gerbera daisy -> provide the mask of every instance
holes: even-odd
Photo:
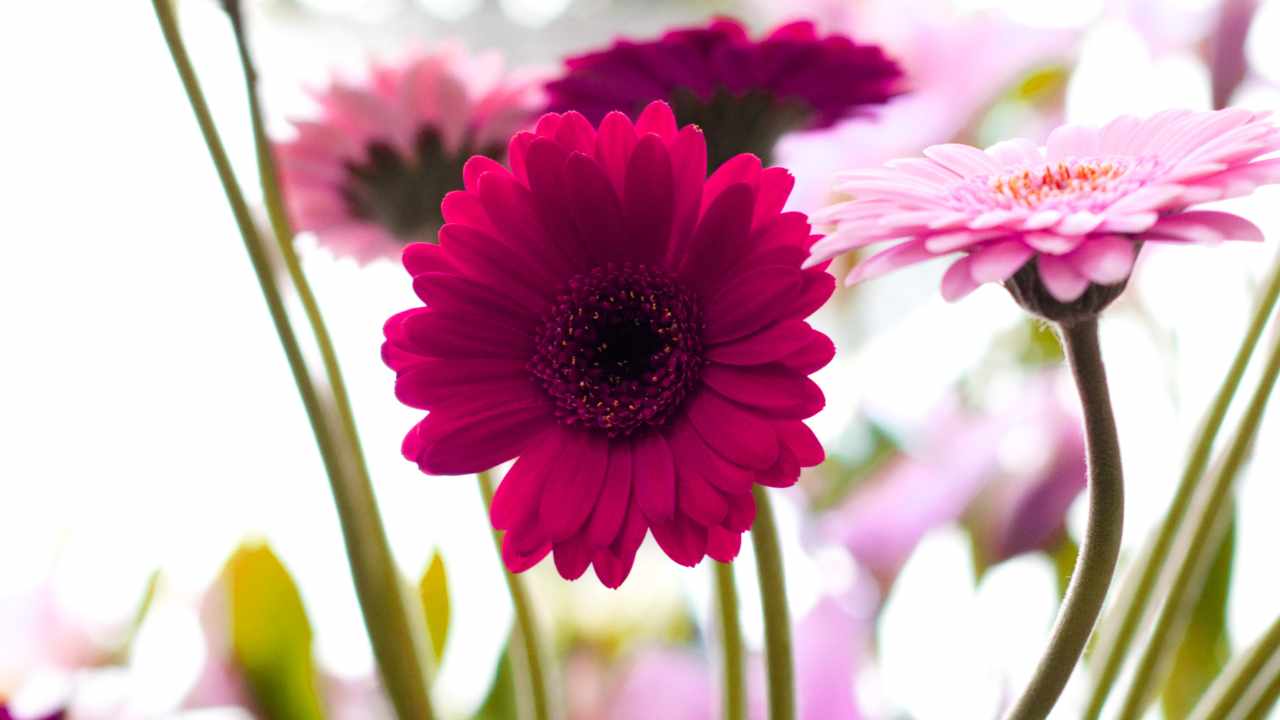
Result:
[[[1262,234],[1250,221],[1226,212],[1190,209],[1194,204],[1247,194],[1260,185],[1280,181],[1280,159],[1258,159],[1280,148],[1280,130],[1261,115],[1238,108],[1210,112],[1166,111],[1146,119],[1122,116],[1100,128],[1066,125],[1052,132],[1044,148],[1022,138],[998,143],[984,151],[957,143],[926,148],[924,158],[893,161],[884,168],[847,172],[836,188],[854,199],[829,207],[822,217],[836,222],[836,232],[814,245],[809,263],[820,263],[840,253],[888,240],[895,244],[859,264],[847,278],[850,284],[934,257],[961,253],[942,279],[942,293],[949,300],[959,299],[984,282],[1004,282],[1016,299],[1031,311],[1054,320],[1097,312],[1118,295],[1125,285],[1142,242],[1214,242],[1228,239],[1259,240]]]
[[[633,122],[620,112],[608,113],[597,130],[579,113],[549,114],[509,143],[510,169],[484,157],[471,158],[463,170],[465,189],[445,196],[439,245],[410,244],[402,259],[425,306],[394,315],[385,326],[384,360],[397,372],[397,397],[430,413],[404,439],[403,453],[428,474],[470,474],[518,458],[495,494],[491,522],[504,531],[503,557],[510,570],[523,571],[552,551],[560,574],[573,580],[591,564],[603,584],[616,588],[623,580],[648,529],[672,560],[691,567],[707,556],[730,562],[754,518],[753,485],[790,486],[804,467],[821,462],[823,449],[802,421],[823,407],[823,394],[807,375],[831,360],[833,344],[803,321],[831,295],[835,281],[823,268],[799,269],[813,238],[805,215],[781,210],[793,183],[789,173],[742,154],[706,178],[706,147],[699,127],[678,128],[669,105],[655,101]]]
[[[752,40],[739,22],[719,17],[706,26],[675,29],[652,41],[617,40],[610,48],[566,59],[566,76],[547,85],[552,111],[578,110],[594,123],[614,109],[634,115],[654,99],[670,102],[680,124],[699,124],[706,132],[712,169],[740,152],[752,152],[767,161],[778,138],[792,130],[827,127],[869,105],[882,104],[899,91],[902,72],[876,45],[859,45],[842,35],[818,36],[811,22],[795,22],[778,27],[761,40]]]
[[[501,58],[495,54],[469,55],[452,46],[393,65],[375,65],[359,83],[336,82],[315,95],[320,111],[314,119],[294,121],[295,137],[277,145],[285,194],[292,219],[299,230],[314,232],[319,242],[337,254],[363,261],[396,254],[409,242],[433,239],[441,223],[440,202],[446,193],[460,187],[461,168],[466,159],[477,154],[500,159],[511,134],[532,122],[542,95],[535,81],[505,76]]]

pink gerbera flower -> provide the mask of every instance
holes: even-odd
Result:
[[[493,53],[469,57],[458,47],[449,47],[394,65],[376,65],[357,85],[338,82],[315,96],[319,104],[318,118],[295,121],[296,137],[277,145],[285,193],[292,218],[298,229],[315,233],[319,242],[338,254],[362,261],[396,254],[408,242],[432,239],[441,222],[439,204],[445,193],[458,188],[462,164],[475,153],[501,159],[510,134],[531,122],[542,97],[534,81],[504,76],[501,58]]]
[[[1260,115],[1239,108],[1212,112],[1166,111],[1145,120],[1124,115],[1101,128],[1067,125],[1054,130],[1044,148],[1022,139],[1000,142],[984,151],[957,143],[926,148],[924,158],[893,161],[886,168],[851,171],[836,188],[854,198],[826,209],[825,218],[836,222],[836,232],[814,245],[809,263],[819,263],[845,251],[889,240],[895,244],[857,265],[847,280],[852,283],[938,256],[961,254],[944,275],[941,292],[949,300],[959,299],[984,282],[1005,282],[1018,301],[1041,315],[1059,315],[1076,309],[1094,313],[1121,292],[1142,242],[1213,242],[1229,239],[1260,240],[1262,234],[1251,222],[1230,213],[1188,209],[1197,203],[1244,195],[1261,185],[1280,181],[1280,159],[1258,159],[1280,148],[1280,130]]]
[[[648,529],[672,560],[692,567],[705,556],[731,561],[754,518],[753,486],[790,486],[803,467],[819,464],[824,451],[802,421],[823,407],[823,394],[807,375],[831,360],[833,344],[803,321],[831,295],[835,280],[821,268],[799,269],[814,238],[804,214],[780,211],[794,181],[783,168],[763,169],[755,156],[736,156],[707,179],[705,142],[698,127],[677,128],[670,106],[656,101],[634,123],[618,112],[607,114],[598,131],[578,112],[544,115],[534,133],[518,133],[509,144],[510,169],[482,156],[470,159],[463,171],[465,190],[445,196],[439,245],[415,244],[405,249],[404,262],[425,305],[395,315],[385,325],[384,361],[397,372],[397,395],[404,404],[430,411],[403,441],[404,454],[428,474],[473,474],[516,457],[491,506],[493,525],[506,531],[502,553],[509,569],[523,572],[551,551],[562,576],[577,579],[591,564],[603,584],[616,588],[626,576]]]
[[[898,92],[902,74],[897,64],[875,45],[859,45],[842,35],[818,36],[811,22],[795,22],[778,27],[761,40],[752,40],[739,22],[720,17],[706,26],[675,29],[652,41],[617,40],[612,47],[568,59],[566,76],[547,85],[552,111],[578,110],[595,123],[612,109],[635,114],[655,99],[672,103],[679,123],[698,124],[706,131],[712,168],[741,152],[752,152],[767,159],[777,139],[790,130],[827,127],[869,105],[883,103]]]

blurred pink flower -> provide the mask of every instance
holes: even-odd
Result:
[[[317,118],[294,121],[295,137],[277,144],[286,201],[298,230],[314,232],[319,242],[339,255],[362,261],[397,255],[402,246],[411,241],[432,241],[441,221],[439,207],[445,193],[462,187],[461,165],[474,154],[502,159],[509,136],[532,121],[542,96],[536,79],[505,75],[501,58],[491,53],[472,56],[453,45],[392,65],[375,65],[359,83],[336,82],[314,95],[320,107]]]
[[[953,400],[939,410],[925,430],[918,450],[894,459],[822,520],[823,534],[830,540],[847,548],[862,567],[872,573],[883,586],[890,584],[918,544],[928,532],[958,519],[991,477],[996,461],[995,452],[1002,429],[995,420],[961,408]]]
[[[199,607],[199,618],[205,645],[205,656],[204,663],[196,681],[181,703],[183,709],[230,707],[250,708],[254,706],[247,683],[232,657],[230,622],[227,604],[227,593],[220,579],[202,597]]]
[[[966,518],[972,524],[983,564],[993,564],[1022,553],[1045,549],[1062,533],[1065,514],[1085,485],[1084,450],[1078,415],[1059,400],[1053,374],[1030,379],[1013,404],[987,414],[962,409],[953,401],[945,405],[925,431],[919,449],[894,460],[821,522],[825,537],[848,548],[855,559],[884,585],[890,584],[925,535],[934,529]]]
[[[1047,375],[1031,381],[1021,394],[1020,406],[1006,423],[1002,446],[1007,443],[1017,458],[1018,467],[998,472],[995,478],[985,485],[966,512],[967,522],[977,541],[976,546],[983,554],[983,564],[995,564],[1022,554],[1050,549],[1061,537],[1067,512],[1086,486],[1085,442],[1079,414],[1060,400],[1053,376]]]
[[[9,706],[0,701],[0,720],[63,720],[65,713],[60,710],[53,711],[36,715],[26,714],[19,714],[9,709]]]
[[[649,720],[653,718],[668,720],[711,720],[717,715],[719,703],[707,658],[685,649],[657,648],[642,651],[632,662],[623,680],[606,707],[612,708],[608,720]]]
[[[857,31],[860,37],[879,43],[903,65],[907,92],[877,110],[874,117],[849,119],[829,130],[789,135],[778,145],[777,160],[794,171],[798,179],[791,206],[808,212],[828,200],[837,171],[877,165],[893,158],[917,152],[924,147],[957,139],[992,101],[1028,71],[1045,64],[1064,61],[1072,57],[1078,31],[1034,28],[1018,24],[995,12],[963,14],[934,0],[900,0],[854,3],[837,0],[804,0],[794,3],[768,3],[775,8],[785,8],[782,18],[805,16],[814,18],[821,26],[836,31]]]
[[[1259,0],[1221,0],[1217,18],[1212,25],[1213,29],[1207,40],[1206,53],[1210,72],[1212,91],[1213,108],[1224,108],[1229,104],[1235,92],[1248,75],[1249,65],[1245,50],[1247,37],[1259,6]]]
[[[856,699],[856,679],[870,651],[873,633],[875,593],[860,593],[856,591],[848,598],[823,597],[794,628],[798,720],[860,720],[865,716]],[[711,660],[690,650],[661,648],[643,651],[630,666],[607,705],[612,709],[607,720],[714,720],[719,714],[719,678],[714,676]],[[763,665],[759,657],[751,657],[748,715],[751,720],[764,720],[767,715]]]
[[[110,652],[96,632],[69,611],[58,597],[51,582],[45,581],[21,593],[0,598],[0,682],[0,697],[12,693],[22,686],[30,673],[40,670],[68,673],[103,662]],[[97,628],[109,635],[116,635],[120,628]]]
[[[942,279],[942,294],[948,301],[962,298],[984,282],[1009,282],[1042,289],[1051,297],[1043,302],[1073,303],[1092,287],[1119,288],[1127,281],[1142,242],[1212,242],[1262,239],[1261,231],[1242,217],[1219,211],[1188,211],[1195,204],[1245,195],[1264,184],[1280,182],[1280,158],[1257,160],[1280,148],[1280,129],[1260,115],[1241,108],[1207,112],[1169,110],[1145,119],[1124,115],[1100,128],[1067,124],[1051,133],[1045,147],[1023,139],[1006,140],[983,150],[953,143],[925,148],[924,158],[893,161],[883,168],[855,170],[843,175],[836,189],[855,198],[829,207],[821,216],[836,223],[836,231],[813,246],[810,263],[821,263],[843,252],[890,240],[895,244],[859,263],[846,280],[851,284],[937,257],[961,254]]]

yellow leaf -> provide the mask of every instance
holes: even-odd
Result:
[[[419,583],[419,593],[424,610],[435,659],[438,664],[442,659],[448,634],[450,618],[450,602],[446,571],[442,556],[436,551]]]
[[[312,630],[298,591],[288,572],[270,548],[263,543],[241,545],[223,568],[222,583],[226,593],[233,659],[244,675],[248,687],[264,717],[270,720],[322,720],[324,714],[317,689],[316,671],[312,651]]]

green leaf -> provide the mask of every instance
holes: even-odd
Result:
[[[450,601],[446,571],[443,559],[439,553],[435,551],[419,583],[418,590],[424,611],[435,660],[437,664],[442,661],[450,624]]]
[[[1277,618],[1259,639],[1229,662],[1207,690],[1190,716],[1190,720],[1264,720],[1280,695],[1280,618]]]
[[[518,704],[519,696],[513,668],[513,653],[514,639],[509,639],[500,657],[491,687],[486,698],[472,720],[515,720],[519,719]]]
[[[266,720],[321,720],[324,714],[317,688],[316,670],[312,653],[312,630],[297,588],[288,572],[266,544],[254,543],[241,546],[228,561],[222,572],[222,583],[226,593],[233,659],[242,672],[253,697]]]
[[[1226,626],[1226,606],[1229,594],[1235,545],[1235,522],[1233,517],[1192,615],[1186,634],[1175,655],[1173,668],[1162,693],[1162,704],[1166,720],[1183,720],[1188,717],[1198,700],[1227,663],[1231,653],[1230,642]]]
[[[1064,532],[1061,539],[1054,547],[1049,554],[1055,568],[1059,597],[1065,597],[1073,573],[1079,556],[1080,548],[1078,544],[1074,539]]]

